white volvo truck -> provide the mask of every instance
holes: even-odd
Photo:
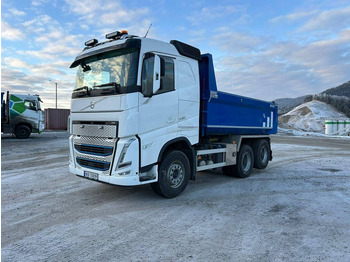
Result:
[[[70,172],[84,178],[115,185],[130,186],[150,184],[156,193],[169,198],[177,196],[186,188],[189,179],[194,180],[197,171],[222,167],[223,173],[238,177],[248,177],[253,168],[264,169],[272,158],[269,135],[277,132],[277,107],[274,102],[267,102],[217,91],[211,54],[201,54],[199,49],[175,40],[168,43],[156,40],[130,35],[126,32],[117,31],[106,35],[107,40],[100,43],[95,39],[85,42],[86,47],[76,58],[70,68],[77,68],[76,83],[72,95],[70,122]]]

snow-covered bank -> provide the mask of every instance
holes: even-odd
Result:
[[[315,132],[308,132],[294,129],[278,127],[278,131],[277,135],[283,135],[300,136],[304,136],[302,137],[308,136],[317,137],[334,138],[341,138],[350,139],[350,136],[329,135],[323,134],[325,133]]]
[[[279,117],[279,132],[282,133],[292,135],[304,136],[308,135],[313,136],[324,136],[325,128],[325,120],[330,119],[346,119],[347,117],[343,114],[339,112],[333,107],[325,103],[318,101],[314,100],[303,104],[295,108],[289,112]]]

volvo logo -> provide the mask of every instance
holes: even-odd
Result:
[[[92,110],[95,106],[95,102],[96,103],[93,99],[90,103],[90,107]]]

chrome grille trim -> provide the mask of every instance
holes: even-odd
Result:
[[[112,167],[113,163],[113,159],[115,154],[117,141],[118,141],[117,134],[117,125],[109,125],[89,124],[73,124],[73,144],[74,156],[76,164],[78,169],[89,169],[97,171],[101,174],[106,175],[110,175],[110,171]],[[93,147],[104,147],[109,149],[109,153],[100,155],[93,151]],[[101,168],[97,163],[98,161],[101,165]],[[103,170],[108,166],[109,167],[107,170]],[[83,129],[79,126],[84,125]],[[103,125],[102,129],[98,128]],[[85,148],[85,151],[80,149]],[[89,146],[91,150],[89,153]]]
[[[117,138],[117,125],[96,124],[73,124],[73,134],[76,135],[86,136],[90,137],[111,138]]]

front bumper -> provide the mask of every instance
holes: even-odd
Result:
[[[98,177],[97,181],[115,185],[126,186],[132,186],[139,185],[143,184],[143,183],[139,181],[139,177],[138,175],[126,176],[112,176],[103,174],[99,174]],[[84,175],[84,170],[75,168],[73,168],[75,167],[70,165],[69,168],[70,172],[77,175],[78,176],[86,178]],[[94,172],[93,170],[89,171],[90,172]]]
[[[144,181],[140,181],[139,166],[139,151],[140,147],[138,139],[134,136],[123,138],[112,137],[111,127],[105,127],[97,129],[95,125],[86,125],[82,128],[73,124],[73,135],[69,137],[70,153],[70,163],[69,168],[71,173],[75,174],[81,177],[90,178],[98,181],[115,185],[128,186],[132,186],[155,182],[157,181],[157,175],[155,174],[155,179]],[[155,165],[154,170],[148,172],[155,172],[157,166]],[[105,131],[109,133],[104,134]]]

